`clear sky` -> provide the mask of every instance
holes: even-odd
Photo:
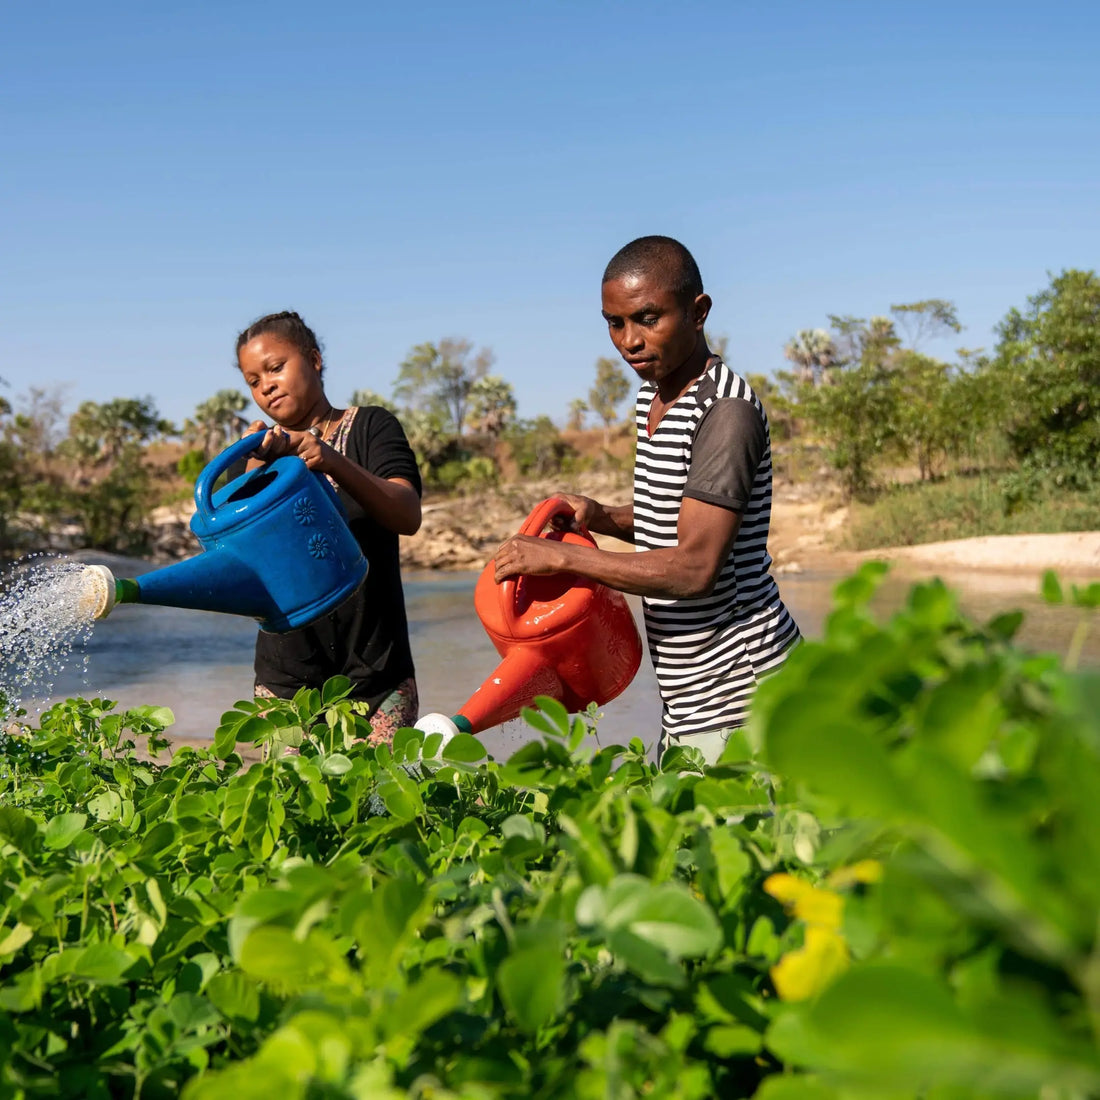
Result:
[[[341,403],[359,386],[387,393],[411,345],[456,335],[492,349],[525,417],[546,413],[563,423],[570,400],[588,393],[597,356],[613,354],[599,311],[599,278],[609,256],[635,235],[675,235],[694,252],[715,305],[708,330],[729,336],[731,364],[745,372],[783,369],[782,345],[797,329],[827,325],[827,313],[885,314],[892,302],[952,298],[966,329],[956,341],[926,349],[947,357],[956,345],[991,347],[995,324],[1064,267],[1100,267],[1100,5],[1090,2],[658,2],[251,2],[43,2],[6,4],[0,30],[0,307],[7,397],[62,385],[69,412],[81,400],[147,396],[177,424],[219,388],[243,387],[231,355],[237,332],[265,311],[297,308],[325,343],[329,397]]]

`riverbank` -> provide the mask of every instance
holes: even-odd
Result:
[[[865,560],[889,560],[896,572],[908,576],[982,573],[996,578],[1003,587],[1034,587],[1047,569],[1073,580],[1100,578],[1100,532],[987,536],[901,547],[882,547],[858,552],[842,549],[849,510],[835,498],[781,482],[775,486],[769,546],[776,574],[797,574],[809,570],[835,572],[852,570]],[[556,491],[581,492],[610,502],[627,500],[630,487],[619,477],[585,475],[581,484],[541,482],[505,487],[474,495],[425,501],[423,526],[416,536],[402,539],[402,563],[416,569],[481,569],[499,544],[518,530],[532,507]],[[629,544],[601,537],[597,540],[603,548],[630,551]]]
[[[889,560],[896,571],[908,576],[983,574],[1005,587],[1034,587],[1049,568],[1072,580],[1100,578],[1100,531],[989,536],[856,551],[844,549],[850,511],[827,485],[796,483],[776,479],[769,546],[776,575],[813,571],[837,573],[853,570],[864,560]],[[406,570],[445,571],[480,570],[503,541],[518,530],[533,507],[556,492],[575,492],[613,503],[627,501],[631,490],[627,474],[615,471],[587,472],[575,476],[503,485],[464,495],[427,494],[423,502],[423,524],[415,536],[401,538],[401,563]],[[189,500],[152,510],[148,518],[149,559],[159,566],[197,553],[200,546],[188,527],[195,503]],[[72,532],[58,530],[44,550],[66,553],[77,551]],[[599,536],[601,547],[629,552],[631,545]]]

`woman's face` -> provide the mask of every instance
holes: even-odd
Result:
[[[240,369],[258,407],[278,424],[293,430],[302,430],[308,426],[324,396],[321,378],[321,362],[318,355],[311,363],[293,343],[269,333],[257,336],[241,347],[238,356]]]

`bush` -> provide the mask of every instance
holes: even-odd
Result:
[[[177,472],[191,484],[195,483],[199,475],[208,463],[205,453],[200,449],[192,449],[185,452],[177,462]]]
[[[1100,1091],[1100,1061],[1093,1027],[1100,873],[1100,681],[1014,647],[1017,614],[971,624],[940,583],[914,587],[906,609],[882,627],[866,611],[882,568],[870,565],[840,586],[823,641],[800,645],[781,673],[761,685],[749,730],[732,735],[720,765],[704,769],[697,754],[674,747],[656,767],[639,741],[583,752],[589,720],[546,698],[525,716],[538,737],[500,764],[474,739],[400,731],[391,747],[365,745],[370,726],[340,680],[288,700],[241,702],[224,716],[210,751],[180,749],[168,764],[138,758],[135,743],[156,754],[171,713],[149,706],[115,714],[111,702],[70,700],[47,711],[38,729],[4,741],[0,763],[0,1019],[3,1092],[24,1097],[376,1097],[814,1097],[824,1100],[889,1096],[1083,1097]],[[1100,603],[1100,584],[1070,594],[1085,616]],[[245,769],[237,745],[271,747],[270,758]],[[1047,597],[1065,598],[1051,577]]]

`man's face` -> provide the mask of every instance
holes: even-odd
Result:
[[[622,357],[643,380],[658,384],[683,367],[695,352],[710,301],[704,294],[687,306],[679,302],[672,291],[653,275],[628,275],[604,283],[602,287],[602,312],[607,323],[611,340]]]

